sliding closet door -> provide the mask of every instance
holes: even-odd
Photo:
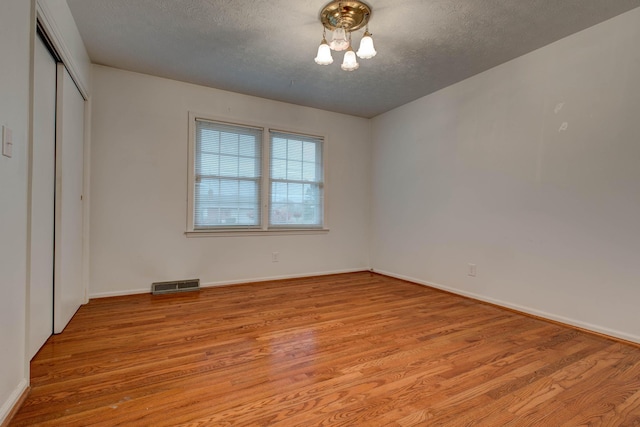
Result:
[[[29,326],[28,358],[32,358],[51,335],[53,331],[54,254],[55,169],[56,71],[56,62],[41,39],[37,37],[35,42],[34,63],[34,89],[33,132],[31,190],[30,257]]]
[[[63,64],[58,64],[58,82],[56,140],[56,196],[55,231],[54,333],[60,333],[84,301],[84,289],[82,280],[83,252],[82,248],[83,238],[83,208],[82,204],[83,176],[84,100]]]

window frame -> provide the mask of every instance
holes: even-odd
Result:
[[[328,139],[326,135],[282,126],[275,126],[242,120],[242,122],[232,118],[215,116],[197,113],[189,111],[188,162],[187,215],[187,221],[185,235],[189,237],[275,235],[320,234],[328,232],[328,193],[327,164]],[[261,153],[262,169],[260,180],[260,189],[261,217],[259,226],[243,227],[227,227],[199,229],[195,228],[196,142],[197,120],[216,122],[233,126],[256,128],[262,129]],[[322,183],[323,193],[322,216],[322,224],[308,227],[302,227],[294,225],[282,226],[271,226],[269,217],[271,200],[271,132],[322,139]]]

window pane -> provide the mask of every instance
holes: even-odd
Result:
[[[217,220],[217,218],[213,211],[215,210],[215,198],[219,193],[219,181],[216,179],[204,179],[197,183],[196,184],[195,205],[197,206],[196,213],[196,222],[202,224],[214,224]]]
[[[289,160],[287,163],[287,179],[290,180],[302,180],[302,162],[298,161],[293,161]]]
[[[272,202],[277,203],[286,203],[287,199],[287,184],[282,182],[272,182],[271,197]]]
[[[303,186],[304,198],[304,202],[310,204],[316,204],[321,203],[321,199],[322,195],[319,186],[316,184],[304,184]]]
[[[316,181],[316,167],[315,163],[304,162],[303,165],[303,174],[302,179],[305,181]]]
[[[246,157],[256,157],[257,145],[254,137],[249,135],[240,135],[239,140],[239,155]]]
[[[303,184],[295,183],[289,183],[288,186],[288,193],[287,197],[289,202],[301,203],[303,200]]]
[[[251,158],[239,158],[239,176],[244,177],[256,177],[256,167],[258,166],[255,159]]]
[[[238,157],[232,156],[220,156],[220,176],[229,177],[238,177]]]
[[[238,135],[230,133],[224,132],[222,134],[221,132],[220,149],[221,153],[226,154],[238,155],[239,153]]]
[[[274,137],[271,142],[272,159],[287,159],[287,140],[282,138]]]
[[[204,175],[219,175],[219,156],[214,154],[206,154],[202,153],[200,157],[200,161],[198,163],[196,173]]]
[[[314,162],[315,164],[316,158],[316,144],[314,143],[305,141],[303,144],[303,160],[306,162]]]
[[[272,185],[272,208],[270,212],[270,222],[275,225],[317,226],[322,224],[322,199],[321,194],[317,185],[313,185],[294,183],[274,182]]]
[[[286,179],[287,173],[287,164],[286,160],[272,159],[271,175],[272,179]]]
[[[219,202],[224,205],[225,205],[236,200],[238,196],[238,181],[234,180],[220,180],[220,197]]]
[[[288,141],[288,145],[287,158],[291,160],[295,160],[302,161],[302,141],[293,140],[289,139]]]
[[[254,181],[240,181],[238,190],[239,192],[238,203],[245,207],[254,207],[258,194],[258,184]]]
[[[200,133],[201,147],[201,152],[219,153],[219,137],[220,133],[218,131],[214,131],[210,129],[202,129]]]

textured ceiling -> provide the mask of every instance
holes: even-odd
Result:
[[[67,0],[91,58],[94,63],[281,101],[364,117],[375,116],[634,8],[640,6],[640,0],[368,0],[373,10],[370,23],[378,55],[371,60],[359,60],[360,68],[352,73],[340,70],[343,53],[334,53],[333,65],[319,66],[313,60],[323,33],[318,14],[328,0]],[[362,30],[354,34],[354,47],[359,44]]]

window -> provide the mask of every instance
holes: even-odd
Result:
[[[262,130],[199,120],[196,125],[195,176],[194,198],[195,202],[194,229],[242,227],[256,227],[260,225],[261,148]]]
[[[292,226],[315,227],[321,227],[323,223],[323,185],[322,138],[304,136],[272,131],[270,135],[270,199],[269,222],[270,227],[288,227]]]
[[[218,232],[251,232],[309,230],[323,230],[325,225],[324,202],[324,138],[280,131],[259,127],[239,125],[200,118],[190,113],[190,157],[189,216],[187,233]]]

